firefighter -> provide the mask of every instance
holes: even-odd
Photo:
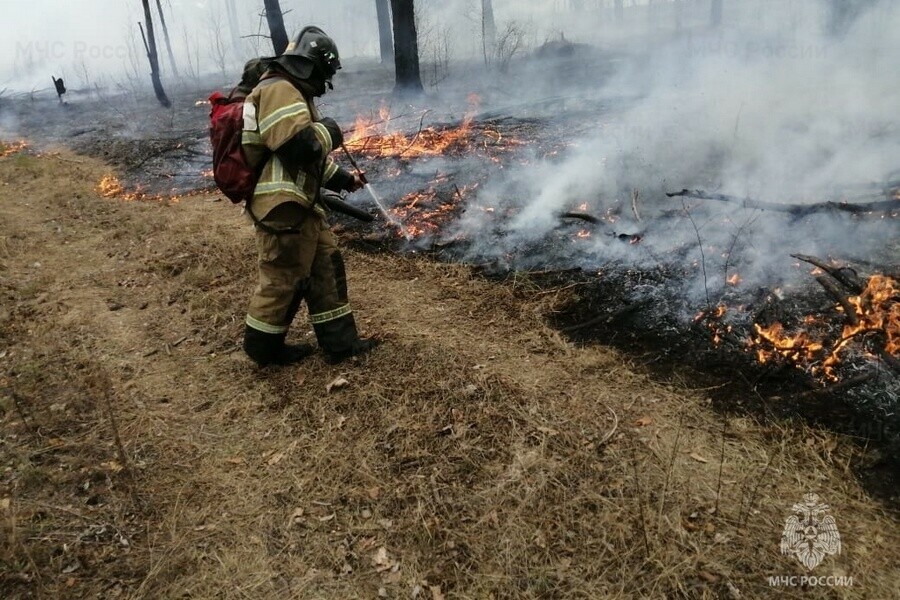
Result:
[[[345,265],[334,234],[330,231],[321,199],[321,189],[354,192],[365,186],[361,178],[338,166],[328,155],[343,142],[342,132],[333,119],[320,117],[313,101],[332,88],[331,80],[341,66],[337,47],[332,39],[317,27],[306,27],[281,56],[268,63],[267,71],[245,101],[243,146],[248,162],[262,172],[247,210],[256,227],[259,281],[251,300],[246,321],[244,350],[259,366],[295,364],[312,353],[312,347],[285,345],[285,337],[304,299],[319,345],[331,365],[370,351],[378,341],[359,337],[348,297]]]

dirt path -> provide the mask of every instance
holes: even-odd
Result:
[[[101,199],[93,189],[107,167],[88,159],[65,153],[38,157],[21,154],[0,159],[0,366],[2,398],[0,597],[243,598],[620,598],[657,597],[710,598],[809,597],[800,589],[770,589],[768,576],[806,574],[795,559],[778,554],[784,519],[807,491],[816,491],[831,507],[842,535],[843,553],[826,559],[814,574],[854,577],[854,587],[815,591],[818,597],[889,598],[900,584],[897,515],[866,497],[846,466],[857,449],[850,441],[799,426],[780,428],[733,417],[725,426],[702,395],[648,379],[608,348],[573,348],[543,324],[562,295],[473,279],[466,269],[416,259],[348,253],[351,291],[363,331],[385,337],[386,344],[368,359],[336,368],[316,357],[298,368],[258,372],[238,351],[243,312],[252,283],[252,233],[235,208],[202,196],[171,204]],[[340,376],[350,384],[328,393],[325,386]],[[308,325],[298,322],[295,335],[306,335]]]

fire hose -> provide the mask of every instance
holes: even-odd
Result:
[[[348,159],[362,182],[366,190],[375,203],[378,209],[389,223],[398,229],[407,241],[411,241],[411,237],[402,223],[397,218],[390,214],[386,208],[363,172],[345,144],[343,142],[341,146]]]

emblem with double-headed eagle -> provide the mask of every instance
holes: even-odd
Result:
[[[812,571],[828,556],[841,553],[841,539],[835,520],[828,512],[830,507],[820,501],[819,497],[813,493],[807,493],[802,503],[795,504],[792,508],[793,514],[787,518],[781,541],[780,548],[783,555],[795,556],[808,570]]]

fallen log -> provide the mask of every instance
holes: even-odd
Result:
[[[710,193],[703,190],[689,190],[685,189],[679,192],[667,193],[666,196],[670,198],[679,197],[735,203],[744,208],[786,213],[796,216],[804,216],[821,212],[834,211],[848,212],[855,214],[876,213],[900,211],[900,200],[895,199],[866,203],[829,202],[809,204],[791,204],[767,202],[715,193]]]

